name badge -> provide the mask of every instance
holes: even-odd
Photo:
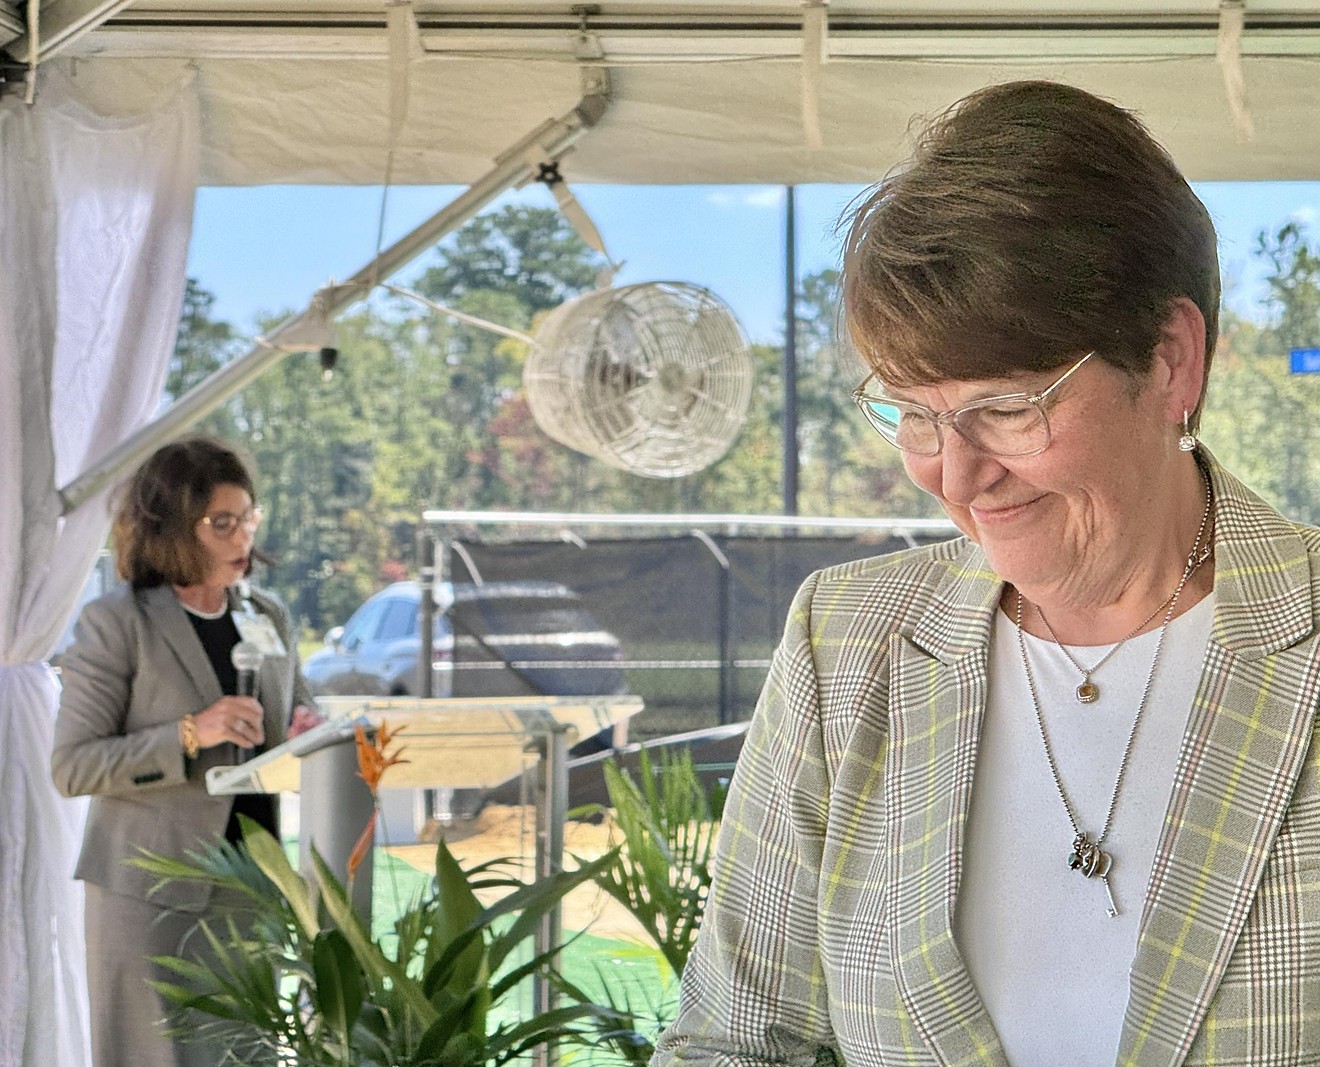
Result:
[[[233,611],[233,619],[242,640],[251,642],[259,648],[264,656],[275,656],[282,657],[287,655],[287,651],[270,617],[247,610]]]

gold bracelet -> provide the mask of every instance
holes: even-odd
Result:
[[[200,751],[200,741],[194,717],[193,715],[189,714],[183,717],[179,724],[179,739],[185,755],[188,759],[196,759]]]

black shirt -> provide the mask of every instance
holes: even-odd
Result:
[[[188,617],[215,671],[222,693],[234,696],[237,692],[237,672],[232,662],[232,650],[241,638],[231,612],[226,611],[219,617],[209,618],[187,610]],[[276,798],[269,794],[240,794],[235,796],[225,833],[225,839],[232,843],[241,842],[241,830],[237,817],[241,813],[257,822],[278,838],[279,834]]]

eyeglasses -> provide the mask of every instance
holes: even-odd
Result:
[[[241,524],[250,534],[257,529],[264,517],[264,509],[257,505],[246,509],[241,515],[230,512],[222,512],[202,517],[201,523],[208,525],[219,539],[226,540],[232,537]]]
[[[945,412],[936,412],[924,406],[866,393],[865,387],[874,375],[870,376],[851,395],[872,427],[883,437],[903,451],[922,456],[938,456],[944,445],[942,427],[948,425],[980,452],[999,457],[1029,456],[1043,452],[1050,444],[1050,429],[1043,402],[1096,353],[1092,351],[1086,354],[1043,391],[1035,394],[1012,394],[985,398]]]

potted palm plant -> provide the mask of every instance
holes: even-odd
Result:
[[[495,1022],[493,1012],[512,997],[525,978],[552,965],[553,952],[519,960],[514,953],[531,940],[540,918],[574,887],[596,877],[613,856],[526,885],[498,874],[489,863],[464,872],[442,841],[438,846],[432,887],[396,920],[391,937],[374,939],[352,907],[349,893],[316,855],[314,878],[293,869],[280,842],[257,824],[245,820],[242,849],[220,841],[181,861],[152,856],[138,862],[163,881],[192,878],[241,894],[246,903],[219,925],[200,924],[211,950],[205,963],[176,956],[156,960],[176,977],[157,986],[176,1010],[177,1032],[230,1049],[237,1064],[300,1064],[306,1067],[470,1067],[504,1064],[544,1044],[587,1039],[581,1023],[592,1019],[612,1033],[621,1022],[613,1009],[582,1001],[516,1022]],[[508,890],[494,905],[482,906],[478,890]]]
[[[537,972],[554,982],[556,949],[538,954],[525,951],[542,919],[570,890],[599,876],[614,859],[612,853],[577,868],[525,884],[501,873],[499,861],[463,870],[443,841],[437,845],[434,875],[427,890],[395,920],[391,934],[376,939],[352,907],[350,892],[313,850],[314,871],[306,875],[293,868],[280,841],[257,824],[241,817],[244,835],[241,848],[219,840],[180,860],[148,854],[134,862],[165,882],[182,879],[205,882],[242,902],[222,922],[198,924],[210,950],[205,960],[163,956],[156,960],[173,978],[156,984],[174,1010],[176,1033],[229,1050],[234,1063],[310,1067],[497,1067],[537,1048],[558,1043],[595,1040],[594,1033],[615,1033],[623,1022],[614,1010],[583,999],[511,1022],[508,1005],[524,981]],[[374,793],[385,770],[399,758],[359,737],[359,765]],[[495,904],[482,905],[478,892],[501,892]]]

